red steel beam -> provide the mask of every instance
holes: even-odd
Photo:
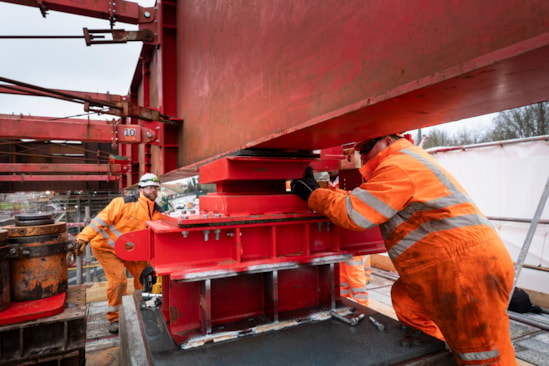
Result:
[[[8,164],[0,164],[0,173],[71,173],[75,172],[82,173],[108,173],[114,175],[119,175],[122,171],[122,166],[119,164],[56,164],[21,163],[20,163],[12,163]]]
[[[73,119],[51,120],[47,117],[28,117],[8,115],[0,115],[0,134],[1,138],[16,139],[24,138],[42,140],[59,140],[82,141],[134,144],[149,143],[155,139],[156,133],[151,129],[138,125],[116,125],[112,122],[97,120],[90,121],[82,119]]]
[[[54,98],[58,98],[60,94],[65,94],[84,99],[91,99],[114,104],[126,101],[128,97],[114,94],[103,93],[83,92],[79,91],[58,89],[51,89],[52,93],[43,96],[48,96]],[[11,86],[7,84],[0,84],[0,94],[7,94],[22,95],[33,96],[37,95],[36,89],[30,87],[20,86]],[[42,92],[43,94],[47,94],[47,92]]]
[[[120,176],[104,175],[92,175],[94,174],[86,175],[27,175],[23,174],[21,175],[0,175],[0,182],[26,182],[49,181],[115,181],[120,179]]]
[[[155,19],[156,11],[154,7],[146,8],[141,6],[134,2],[127,1],[93,0],[78,0],[80,1],[69,0],[0,0],[4,2],[40,8],[43,11],[51,10],[78,15],[102,19],[110,19],[112,15],[111,9],[115,9],[116,20],[124,23],[135,24],[152,23]]]
[[[463,0],[387,1],[347,0],[344,7],[336,0],[312,0],[267,2],[258,0],[245,2],[188,0],[177,2],[177,112],[185,121],[179,143],[179,170],[168,173],[168,177],[241,149],[249,147],[306,150],[327,148],[383,134],[420,128],[543,101],[549,98],[549,23],[549,2],[545,0]]]

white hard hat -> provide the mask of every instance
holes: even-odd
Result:
[[[138,183],[138,187],[141,188],[149,186],[155,186],[159,187],[160,185],[160,181],[158,177],[154,174],[150,173],[145,173],[140,179]]]

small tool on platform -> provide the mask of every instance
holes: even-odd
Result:
[[[347,317],[340,314],[335,311],[331,311],[331,316],[352,326],[356,326],[365,316],[366,315],[361,313],[357,316]]]

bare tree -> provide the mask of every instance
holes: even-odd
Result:
[[[537,136],[549,134],[549,102],[542,102],[536,104],[504,111],[499,113],[494,120],[495,124],[490,134],[490,141],[504,140]]]
[[[427,139],[422,147],[427,148],[443,146],[453,146],[453,140],[446,131],[438,129],[431,129],[427,134],[426,132]]]
[[[458,132],[453,138],[454,144],[460,146],[465,145],[476,144],[488,141],[490,141],[490,137],[488,133],[477,127],[468,128],[462,127]]]

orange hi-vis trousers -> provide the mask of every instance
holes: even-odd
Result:
[[[113,251],[92,247],[93,254],[102,267],[108,282],[107,285],[107,297],[108,303],[107,320],[111,322],[119,320],[119,308],[122,303],[122,297],[127,295],[127,282],[126,269],[130,272],[133,277],[134,285],[134,289],[143,289],[139,279],[140,275],[144,268],[148,266],[148,262],[140,261],[124,261],[117,257]]]
[[[434,337],[447,342],[459,365],[499,365],[506,366],[517,365],[509,332],[509,320],[506,314],[509,294],[513,284],[513,264],[502,243],[497,240],[482,244],[443,262],[417,271],[406,278],[402,277],[393,284],[391,296],[393,306],[400,321],[416,328]]]
[[[366,289],[366,286],[370,280],[371,271],[370,264],[370,256],[362,255],[364,256],[355,256],[350,260],[340,263],[340,295],[351,299],[365,306],[367,306],[369,302],[368,293]]]

